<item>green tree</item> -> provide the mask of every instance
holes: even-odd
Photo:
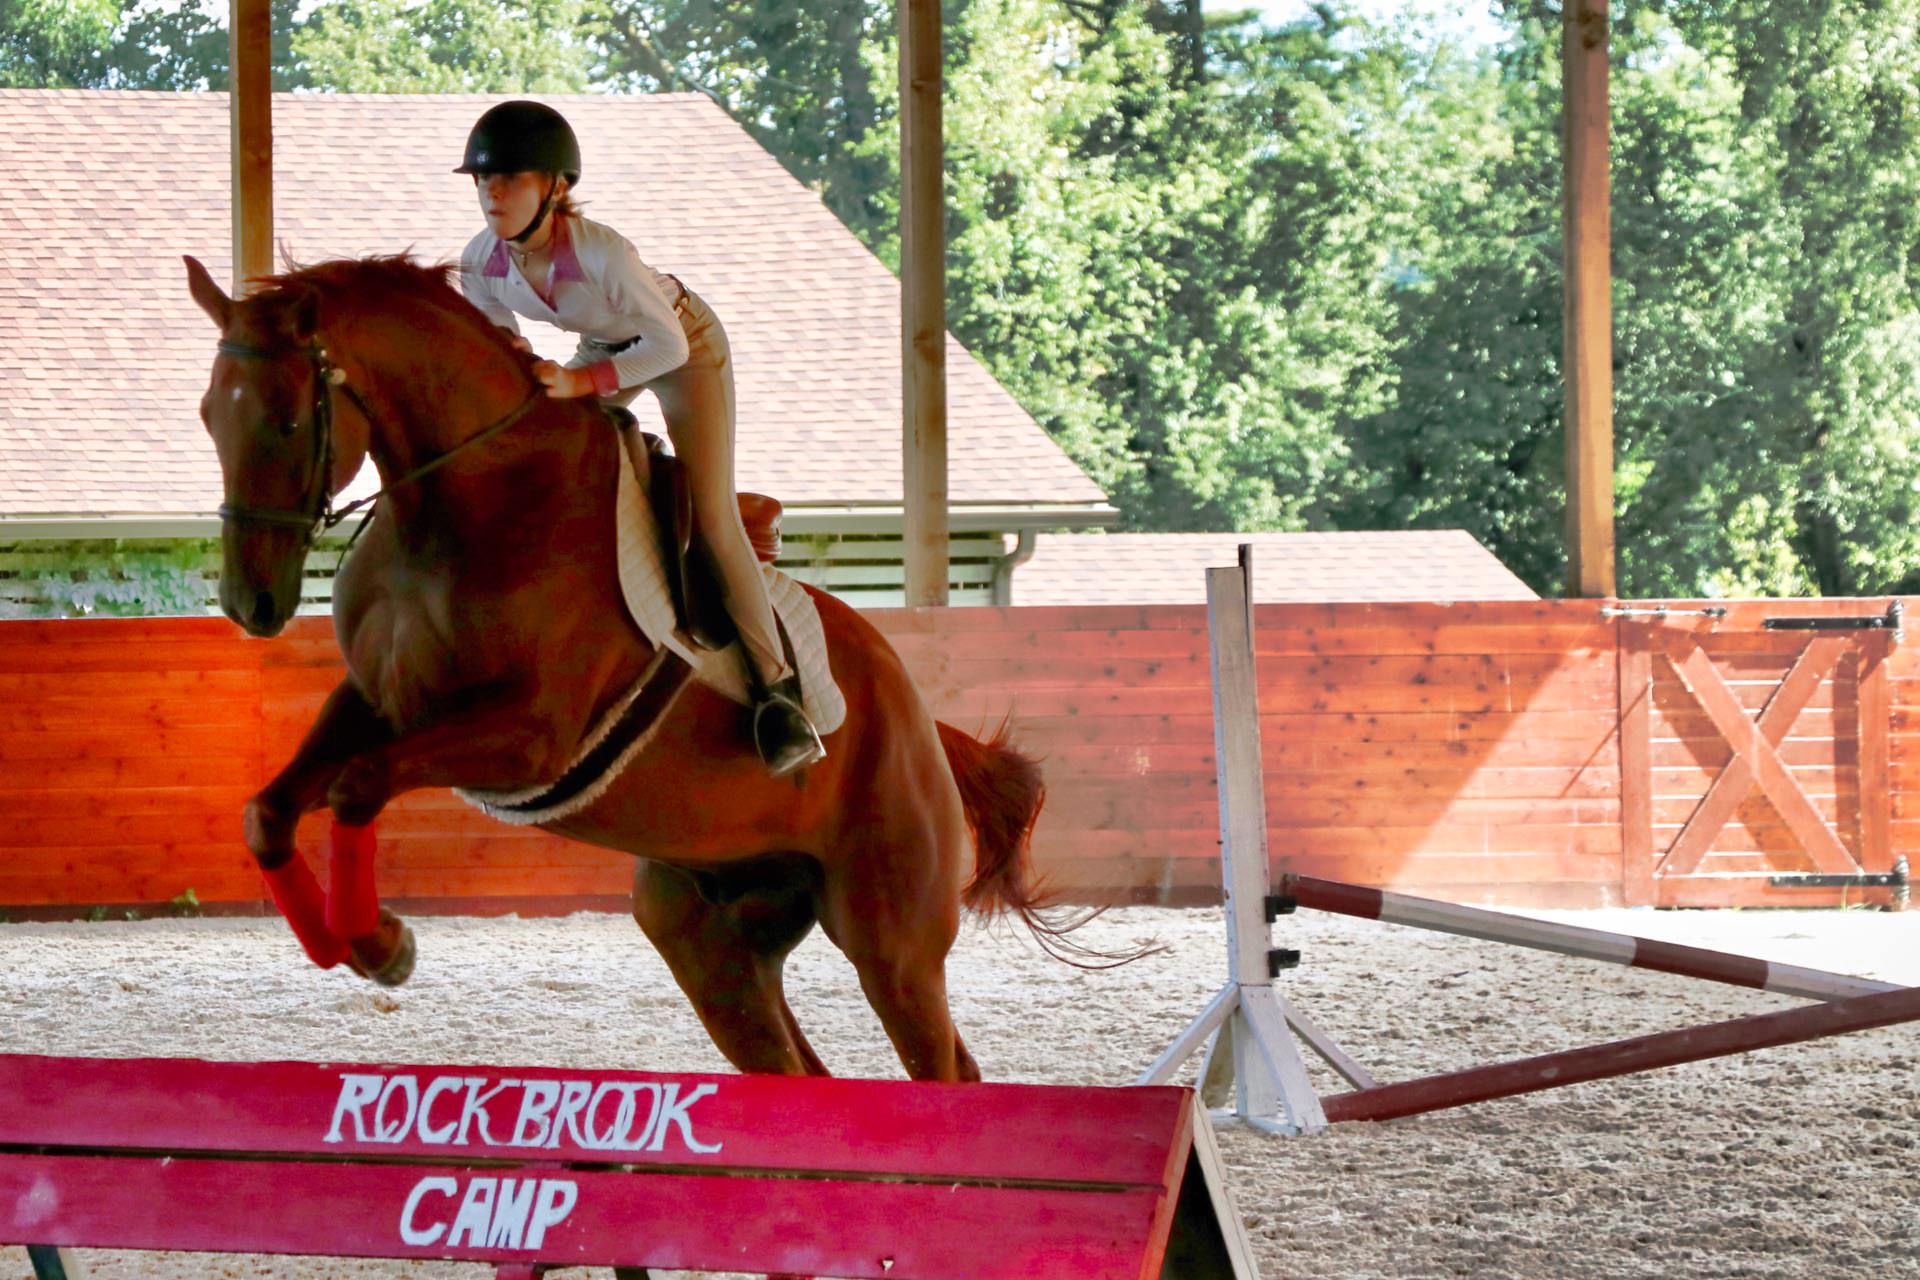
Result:
[[[1615,29],[1613,192],[1616,412],[1621,590],[1634,595],[1887,590],[1914,564],[1916,343],[1914,146],[1912,0],[1840,14],[1821,4],[1787,15],[1714,5],[1641,12]],[[1472,530],[1540,590],[1561,589],[1564,443],[1560,404],[1558,15],[1541,3],[1515,7],[1516,35],[1498,80],[1498,147],[1482,171],[1439,186],[1425,202],[1434,235],[1419,281],[1399,294],[1391,408],[1350,425],[1364,487],[1341,515],[1352,524],[1459,524]]]
[[[211,10],[199,0],[172,0],[171,7],[146,0],[122,0],[122,19],[116,31],[112,55],[113,87],[158,90],[226,90],[229,86],[229,32],[225,21],[226,5]],[[302,0],[272,0],[271,81],[276,92],[309,86],[291,50]]]
[[[291,48],[304,79],[313,87],[342,92],[577,92],[588,88],[591,63],[586,30],[588,0],[331,0],[317,6],[292,34]]]
[[[174,0],[170,5],[147,0],[7,0],[0,4],[0,85],[13,87],[166,90],[224,90],[228,83],[228,33],[222,17],[196,0]],[[288,46],[299,0],[274,0],[274,88],[284,90],[300,84]]]
[[[1743,496],[1791,546],[1806,584],[1828,595],[1878,592],[1913,583],[1920,560],[1920,531],[1914,523],[1920,468],[1915,446],[1920,419],[1920,95],[1920,5],[1910,0],[1852,6],[1809,0],[1766,6],[1710,0],[1668,7],[1677,32],[1721,66],[1741,89],[1732,118],[1750,160],[1742,195],[1765,239],[1751,266],[1777,284],[1776,306],[1745,344],[1741,386],[1752,394],[1740,419],[1754,449],[1771,463]]]
[[[594,26],[601,84],[620,91],[702,92],[721,105],[860,236],[872,244],[886,234],[878,195],[892,182],[892,160],[872,145],[873,130],[893,113],[897,72],[877,56],[891,32],[895,16],[890,0],[598,0]]]
[[[116,0],[9,0],[0,7],[0,87],[92,87],[103,80],[105,59],[119,15]]]
[[[1415,150],[1419,190],[1390,281],[1393,315],[1385,334],[1390,389],[1377,411],[1350,417],[1344,425],[1357,464],[1336,522],[1358,528],[1465,527],[1537,589],[1556,583],[1561,571],[1560,341],[1557,84],[1540,84],[1548,62],[1544,41],[1520,39],[1499,63],[1452,61],[1429,70],[1422,105],[1437,115]],[[1448,103],[1443,114],[1428,104],[1441,97]]]
[[[1404,133],[1396,123],[1394,47],[1384,56],[1343,49],[1340,24],[1315,20],[1271,33],[1211,23],[1204,77],[1142,5],[1058,6],[1039,0],[973,0],[954,21],[949,82],[950,323],[958,335],[1115,498],[1131,528],[1296,528],[1324,521],[1329,484],[1345,463],[1338,419],[1380,396],[1378,334],[1384,322],[1383,256],[1369,227],[1394,216],[1380,182]],[[893,146],[890,120],[880,145]]]

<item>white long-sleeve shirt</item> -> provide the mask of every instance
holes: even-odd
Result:
[[[517,315],[544,322],[580,335],[583,341],[568,365],[587,369],[601,395],[645,384],[680,367],[688,359],[688,343],[673,303],[678,292],[675,283],[643,262],[630,242],[608,226],[575,214],[555,218],[547,297],[524,278],[503,240],[484,229],[471,240],[462,255],[461,282],[466,296],[494,323],[518,335]],[[616,354],[605,349],[636,338],[640,340]]]

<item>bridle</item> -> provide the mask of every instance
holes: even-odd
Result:
[[[372,426],[374,415],[356,389],[348,383],[345,371],[331,363],[325,348],[316,342],[299,351],[312,363],[314,378],[312,417],[314,482],[298,508],[263,508],[223,502],[217,510],[223,522],[263,524],[303,529],[305,546],[311,547],[316,538],[388,493],[412,483],[451,461],[457,455],[501,433],[525,417],[541,399],[543,388],[536,381],[525,398],[503,418],[368,496],[337,509],[332,506],[331,478],[335,456],[332,388],[341,388]],[[262,360],[278,359],[290,353],[222,338],[217,347],[221,353],[238,358]]]

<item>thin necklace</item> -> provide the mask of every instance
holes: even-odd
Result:
[[[527,265],[537,256],[551,249],[553,242],[551,232],[545,243],[535,248],[522,248],[511,241],[506,241],[509,252],[524,274]]]

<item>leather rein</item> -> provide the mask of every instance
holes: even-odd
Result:
[[[543,388],[536,382],[522,401],[504,417],[448,450],[434,457],[369,496],[337,509],[332,506],[331,474],[335,456],[332,388],[341,388],[372,426],[374,417],[367,403],[347,381],[345,371],[332,364],[324,347],[314,342],[301,351],[313,365],[315,390],[312,410],[315,482],[299,508],[260,508],[225,502],[217,509],[222,522],[267,524],[304,529],[306,546],[359,510],[376,504],[380,497],[412,483],[443,466],[461,453],[507,430],[526,416],[542,398]],[[238,358],[262,360],[278,359],[290,353],[224,339],[217,346],[221,353]]]

